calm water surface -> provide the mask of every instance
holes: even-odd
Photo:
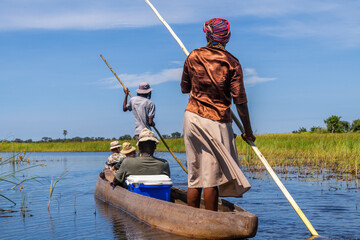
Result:
[[[35,168],[16,174],[19,181],[31,176],[39,176],[38,182],[30,181],[24,183],[24,188],[21,192],[10,190],[11,185],[0,182],[0,194],[4,195],[17,202],[17,206],[13,207],[4,199],[0,197],[0,208],[19,210],[23,198],[28,211],[24,216],[18,212],[12,213],[0,211],[0,239],[189,239],[171,234],[150,227],[125,213],[94,198],[94,192],[97,176],[102,169],[106,158],[110,153],[32,153],[28,155],[33,164],[44,164],[48,166]],[[335,180],[320,181],[315,178],[300,178],[294,175],[280,175],[281,180],[315,228],[322,237],[315,239],[360,239],[360,193],[355,183]],[[273,181],[267,173],[257,174],[245,172],[252,186],[251,190],[245,194],[243,198],[229,198],[227,199],[258,215],[259,219],[258,233],[254,239],[307,239],[311,237],[307,229]],[[159,157],[169,159],[172,177],[175,186],[187,189],[187,176],[168,153],[158,153]],[[50,207],[50,212],[47,211],[47,205],[51,178],[59,176],[64,170],[68,170],[67,176],[56,185]],[[1,172],[12,170],[12,166],[0,167]],[[178,158],[185,164],[185,154],[177,154]],[[0,153],[1,157],[6,158],[7,153]]]

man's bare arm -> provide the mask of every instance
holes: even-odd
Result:
[[[125,113],[128,109],[127,108],[127,99],[130,91],[126,88],[124,88],[125,98],[123,104],[123,110]]]

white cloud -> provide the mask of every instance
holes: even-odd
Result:
[[[170,62],[177,66],[183,66],[184,65],[184,61],[172,61]]]
[[[120,74],[118,75],[119,77],[126,87],[138,87],[141,82],[147,82],[151,85],[149,86],[160,84],[166,82],[176,81],[180,81],[183,69],[184,68],[176,68],[172,69],[166,69],[158,73],[128,74]],[[114,77],[109,78],[101,79],[99,83],[100,84],[108,88],[119,88],[123,87],[118,83],[118,80]]]
[[[49,1],[37,0],[6,0],[0,4],[0,30],[39,29],[88,29],[92,30],[134,27],[154,25],[156,21],[152,16],[152,12],[148,11],[145,5],[141,8],[139,4],[132,4],[132,1],[126,1],[122,0],[118,1],[113,0],[107,1],[100,1],[90,0],[86,1],[78,0],[53,0]]]
[[[251,68],[245,68],[244,71],[244,81],[246,84],[253,85],[260,83],[276,80],[276,78],[269,78],[259,77],[255,69]]]
[[[141,82],[148,82],[151,86],[167,82],[178,81],[180,82],[183,68],[174,68],[172,69],[166,69],[158,73],[148,73],[150,72],[139,74],[118,74],[119,77],[126,87],[138,87]],[[244,68],[244,80],[246,84],[252,85],[265,82],[276,80],[276,78],[269,78],[259,77],[255,69],[251,68]],[[118,81],[115,77],[105,78],[100,80],[96,84],[104,86],[106,88],[122,88]]]
[[[246,0],[240,1],[222,0],[220,9],[216,0],[171,0],[152,0],[153,4],[170,24],[201,23],[206,19],[216,16],[228,18],[232,20],[239,19],[243,22],[253,21],[251,28],[244,24],[244,28],[258,33],[280,37],[303,38],[319,38],[327,40],[335,40],[350,46],[360,46],[360,1],[348,1],[344,3],[334,0],[325,1],[317,0],[271,0]],[[133,27],[143,27],[161,24],[143,0],[109,0],[105,1],[89,0],[2,0],[0,4],[0,31],[30,29],[113,29]]]

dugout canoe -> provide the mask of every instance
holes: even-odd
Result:
[[[211,211],[203,209],[203,200],[200,209],[187,206],[186,199],[186,191],[178,188],[172,187],[171,192],[171,201],[168,202],[152,198],[128,191],[128,190],[119,186],[114,188],[110,185],[109,176],[110,173],[106,173],[106,178],[98,177],[95,189],[95,197],[128,213],[149,225],[167,232],[190,237],[214,239],[245,238],[250,238],[255,236],[257,231],[258,221],[257,215],[253,214],[238,206],[223,199],[219,199],[219,208],[218,212]]]

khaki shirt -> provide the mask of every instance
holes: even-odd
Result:
[[[150,156],[148,157],[126,157],[121,164],[119,169],[115,175],[116,179],[119,181],[121,186],[126,187],[126,182],[125,184],[126,178],[130,175],[157,175],[164,174],[170,177],[170,170],[168,162],[166,160]]]
[[[237,104],[247,103],[247,99],[244,86],[242,68],[237,58],[224,49],[217,47],[209,46],[211,47],[203,47],[192,51],[185,61],[181,83],[181,88],[182,92],[191,94],[186,110],[201,116],[215,121],[224,122],[232,122],[230,106],[231,108],[231,98]]]

